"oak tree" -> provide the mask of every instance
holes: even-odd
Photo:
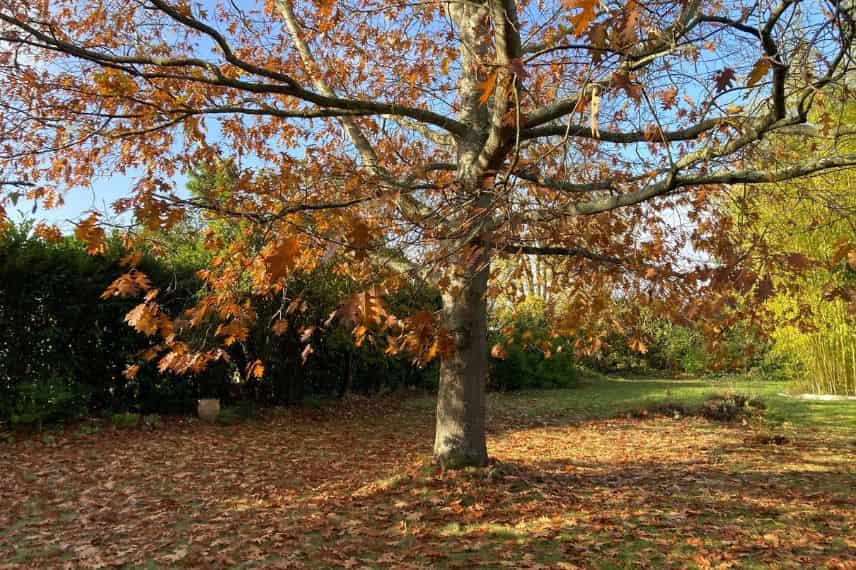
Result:
[[[325,264],[366,284],[363,292],[344,300],[335,317],[351,325],[359,342],[385,337],[389,351],[409,350],[420,360],[442,359],[434,454],[446,464],[485,464],[485,378],[488,370],[487,315],[492,257],[541,254],[565,259],[550,280],[554,287],[574,290],[568,321],[578,328],[582,349],[593,350],[610,319],[603,299],[620,291],[687,299],[701,288],[732,283],[752,288],[754,276],[733,270],[740,262],[723,237],[730,226],[715,197],[722,185],[769,183],[856,164],[853,153],[763,163],[754,155],[767,135],[807,136],[801,129],[810,116],[820,118],[812,135],[829,138],[849,135],[826,120],[830,87],[845,80],[852,67],[853,3],[845,0],[436,0],[389,2],[377,0],[0,0],[0,191],[0,207],[23,194],[49,207],[62,203],[65,193],[104,175],[126,174],[135,180],[113,208],[148,229],[176,225],[190,208],[242,221],[228,239],[212,229],[203,238],[216,255],[204,274],[206,293],[182,315],[169,315],[158,306],[157,293],[136,270],[116,281],[106,293],[144,296],[127,320],[141,331],[162,340],[147,356],[173,372],[199,369],[245,335],[254,311],[240,294],[282,296],[290,274]],[[429,279],[443,292],[441,313],[387,314],[384,291],[407,279]],[[238,174],[203,195],[187,196],[180,188],[180,175],[199,166],[232,165]],[[78,221],[76,234],[98,252],[105,233],[95,212]],[[191,345],[185,333],[195,327],[210,327],[217,344]],[[282,331],[301,302],[293,300],[269,326]],[[314,328],[302,331],[310,357]],[[252,374],[264,374],[263,363],[253,363]],[[698,263],[683,259],[703,252]]]

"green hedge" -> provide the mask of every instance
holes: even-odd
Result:
[[[124,252],[116,239],[104,255],[89,256],[81,243],[67,237],[54,244],[32,236],[31,223],[0,228],[0,421],[24,423],[63,421],[94,412],[183,413],[193,410],[197,397],[220,397],[226,404],[244,401],[270,405],[294,403],[309,395],[340,395],[347,390],[371,392],[406,386],[431,388],[437,384],[437,368],[415,369],[406,358],[386,356],[382,348],[369,345],[357,348],[346,331],[337,330],[313,340],[315,353],[304,366],[301,356],[303,346],[295,331],[279,336],[271,334],[266,315],[277,309],[268,300],[254,299],[260,323],[247,342],[230,347],[230,362],[215,364],[199,376],[178,377],[159,374],[152,363],[144,365],[132,381],[122,375],[123,370],[151,341],[125,324],[124,315],[139,301],[121,298],[99,299],[106,286],[125,270],[118,263]],[[139,266],[161,290],[160,301],[175,314],[192,301],[200,286],[191,256],[184,256],[181,263],[144,258]],[[322,323],[334,308],[348,283],[323,274],[296,276],[295,290],[308,291],[310,310],[298,316],[308,324]],[[436,307],[436,291],[417,289],[405,291],[390,304],[405,311],[409,306]],[[267,365],[263,379],[240,381],[246,362],[261,358]]]

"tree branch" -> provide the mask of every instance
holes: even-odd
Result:
[[[700,4],[700,0],[690,0],[684,4],[681,12],[672,24],[656,37],[642,42],[632,49],[624,53],[621,61],[612,76],[623,74],[640,69],[677,49],[679,39],[698,24],[694,18]],[[581,92],[543,106],[529,114],[524,125],[525,129],[532,129],[573,112],[577,107],[581,99],[586,96],[586,92]],[[615,80],[611,78],[606,80],[595,82],[602,92],[608,92],[613,86]]]
[[[333,91],[324,80],[319,67],[308,46],[304,40],[288,0],[275,0],[275,4],[284,20],[296,48],[303,62],[304,66],[313,78],[313,82],[318,90],[327,97],[335,96]],[[339,117],[364,164],[371,172],[399,188],[403,183],[392,178],[386,170],[380,164],[376,153],[367,137],[351,117]],[[430,210],[423,204],[408,193],[400,194],[399,205],[407,216],[425,218],[431,214]]]
[[[4,180],[0,179],[0,187],[6,186],[17,187],[32,187],[36,185],[31,182],[20,180]]]
[[[609,264],[616,265],[624,265],[628,261],[617,257],[599,254],[578,247],[556,246],[538,246],[518,244],[489,244],[491,248],[501,252],[517,254],[523,254],[545,256],[578,257]]]
[[[589,138],[615,143],[633,143],[644,142],[659,143],[692,140],[696,139],[701,135],[719,126],[726,124],[732,118],[718,118],[705,120],[693,126],[673,131],[668,131],[653,137],[646,132],[641,130],[625,132],[601,130],[597,133],[593,132],[591,128],[580,125],[549,125],[533,128],[524,129],[521,134],[523,141],[542,137],[557,136],[565,136]]]
[[[615,181],[611,180],[605,180],[589,183],[571,183],[544,176],[534,171],[516,170],[511,174],[520,179],[528,181],[544,187],[569,193],[585,193],[609,190],[617,192],[618,188]]]
[[[667,177],[640,190],[616,196],[611,196],[571,205],[565,208],[563,214],[572,216],[591,215],[641,203],[656,197],[666,195],[680,188],[716,184],[734,184],[743,183],[750,184],[779,182],[807,176],[819,172],[837,168],[856,166],[856,154],[849,154],[840,156],[802,162],[776,171],[767,170],[749,169],[680,175],[672,173]],[[542,213],[528,216],[529,221],[539,221],[550,218]]]
[[[449,117],[427,110],[394,103],[379,102],[339,97],[310,91],[299,86],[288,76],[282,74],[282,81],[263,83],[227,77],[214,63],[196,58],[172,58],[140,55],[122,56],[102,52],[66,41],[40,31],[27,23],[0,12],[0,20],[27,33],[38,41],[29,40],[11,35],[0,35],[0,41],[28,45],[61,53],[124,72],[131,76],[149,79],[168,79],[209,84],[248,92],[287,95],[323,107],[376,115],[397,115],[404,116],[442,128],[457,136],[466,136],[470,131],[465,125]],[[207,72],[209,76],[161,73],[141,70],[133,66],[147,66],[155,69],[193,67]],[[259,68],[266,79],[272,79],[272,71]],[[254,67],[244,61],[245,66]]]

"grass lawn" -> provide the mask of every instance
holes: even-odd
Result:
[[[811,402],[780,397],[781,384],[738,380],[715,384],[699,380],[610,380],[599,380],[578,389],[490,395],[490,449],[497,462],[487,469],[442,472],[425,461],[432,444],[433,399],[425,397],[371,400],[352,399],[328,408],[291,410],[229,427],[169,418],[153,430],[72,427],[46,435],[17,436],[0,445],[0,568],[105,567],[128,568],[472,568],[853,568],[856,545],[856,402]],[[667,400],[699,405],[710,393],[735,390],[760,396],[768,406],[763,417],[725,424],[696,417],[629,417],[628,411]]]
[[[784,395],[786,385],[780,382],[750,380],[738,375],[718,380],[688,379],[611,378],[591,381],[584,389],[531,391],[506,395],[496,395],[494,409],[502,409],[510,404],[513,408],[526,410],[527,415],[586,419],[610,417],[657,402],[676,401],[691,405],[702,404],[711,394],[738,393],[760,398],[768,408],[763,417],[768,428],[782,430],[790,434],[805,430],[856,433],[856,401],[823,401],[798,399]]]

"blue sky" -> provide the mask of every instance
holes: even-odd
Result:
[[[94,180],[88,188],[76,188],[65,195],[65,204],[61,207],[49,209],[39,206],[33,213],[33,201],[20,199],[17,206],[9,209],[11,219],[16,220],[21,217],[34,219],[57,225],[65,231],[71,228],[71,221],[80,218],[83,213],[93,209],[106,213],[112,213],[110,206],[112,202],[129,194],[132,183],[132,176],[126,175],[115,175]]]

